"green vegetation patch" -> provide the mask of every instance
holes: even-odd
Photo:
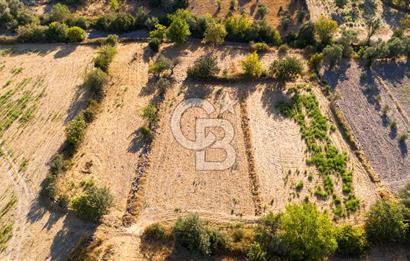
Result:
[[[344,215],[340,208],[340,201],[334,194],[334,185],[331,176],[335,176],[342,179],[343,185],[342,189],[344,196],[344,207],[348,213],[356,211],[359,207],[359,202],[353,192],[352,182],[353,172],[347,168],[347,162],[348,158],[346,153],[340,152],[332,143],[329,136],[332,126],[326,116],[324,116],[320,110],[319,104],[317,99],[310,89],[305,86],[298,86],[291,90],[294,94],[290,102],[282,102],[277,105],[282,114],[295,120],[299,126],[302,136],[307,146],[307,151],[310,156],[307,160],[307,164],[313,164],[322,178],[324,191],[319,185],[314,194],[319,198],[326,199],[332,194],[335,207],[335,215],[338,216]],[[301,89],[306,91],[302,94]]]

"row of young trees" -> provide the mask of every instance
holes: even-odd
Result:
[[[284,212],[277,214],[268,214],[260,219],[256,227],[252,227],[251,240],[241,245],[240,240],[245,240],[243,231],[233,225],[226,229],[219,229],[210,225],[195,215],[190,215],[184,218],[179,218],[169,233],[161,224],[155,224],[147,228],[144,233],[145,239],[159,241],[168,241],[173,240],[179,245],[189,250],[203,255],[228,254],[234,252],[239,252],[247,255],[248,260],[255,261],[275,260],[281,257],[292,260],[321,260],[331,255],[335,254],[346,257],[361,256],[372,246],[380,244],[408,244],[410,240],[410,210],[403,199],[403,203],[388,201],[377,201],[369,210],[364,225],[339,225],[335,226],[327,214],[323,213],[312,203],[294,204],[287,206]],[[407,201],[409,195],[407,190]],[[238,242],[241,247],[238,249]]]

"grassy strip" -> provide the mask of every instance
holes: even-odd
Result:
[[[64,209],[68,209],[68,199],[65,195],[61,195],[57,198],[58,195],[56,185],[59,177],[72,166],[71,161],[75,154],[78,150],[83,141],[87,127],[93,122],[99,109],[99,106],[105,94],[105,89],[108,82],[108,75],[106,72],[116,52],[116,46],[102,46],[98,51],[98,55],[95,59],[95,68],[86,75],[84,84],[83,85],[91,95],[91,97],[86,108],[81,111],[75,118],[68,123],[65,130],[66,136],[66,140],[62,148],[61,152],[54,156],[49,165],[50,166],[48,175],[42,185],[42,194],[49,198],[54,203],[59,207]]]
[[[334,175],[341,178],[343,183],[344,207],[348,213],[356,211],[359,207],[359,203],[354,194],[352,184],[352,171],[347,168],[347,162],[348,158],[346,154],[339,151],[331,142],[329,135],[329,131],[334,131],[334,127],[330,124],[328,119],[321,113],[318,101],[310,89],[305,86],[299,86],[292,90],[294,94],[290,103],[279,103],[278,107],[282,114],[295,120],[298,124],[304,140],[307,146],[307,151],[311,156],[306,162],[315,166],[323,180],[324,191],[319,185],[314,193],[318,198],[327,199],[331,194],[335,207],[335,215],[339,217],[344,215],[341,200],[334,192],[334,185],[330,177]],[[300,94],[303,90],[307,94]]]

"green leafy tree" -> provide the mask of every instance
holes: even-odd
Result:
[[[320,213],[316,206],[310,203],[305,203],[301,205],[291,205],[287,206],[286,211],[280,218],[280,237],[283,242],[288,248],[290,258],[294,260],[319,260],[331,254],[336,250],[337,246],[333,224],[327,215]]]
[[[243,70],[245,75],[248,76],[255,78],[259,78],[263,74],[263,70],[261,61],[259,59],[259,55],[255,52],[253,52],[245,58],[245,59],[241,61],[242,67]]]
[[[188,23],[183,19],[180,17],[178,17],[173,20],[167,31],[167,37],[173,42],[180,44],[186,41],[191,34]]]
[[[155,30],[150,31],[149,36],[150,39],[154,39],[155,38],[160,40],[161,42],[165,38],[167,31],[167,27],[161,24],[156,24],[155,26]]]
[[[280,81],[285,82],[292,81],[296,79],[299,74],[300,76],[303,72],[303,66],[299,59],[295,57],[287,57],[283,59],[276,60],[271,64],[269,72],[270,76],[274,77]]]
[[[57,22],[52,22],[48,27],[46,34],[46,36],[49,41],[56,42],[65,42],[67,38],[68,27],[65,24]]]
[[[359,256],[363,254],[368,248],[368,244],[365,230],[361,227],[353,227],[350,225],[344,225],[337,228],[336,236],[338,245],[337,253],[344,256]]]
[[[367,40],[367,44],[369,44],[372,36],[380,29],[381,25],[381,20],[379,18],[375,18],[373,19],[368,19],[366,20],[366,24],[368,31]]]
[[[89,221],[96,222],[100,220],[102,216],[107,214],[112,204],[113,198],[108,188],[98,188],[93,185],[86,188],[84,193],[79,196],[75,197],[72,201],[72,207],[75,213],[80,217]]]
[[[409,225],[406,221],[406,217],[408,217],[408,211],[403,205],[392,202],[384,201],[378,201],[371,207],[368,213],[366,218],[365,227],[369,240],[374,243],[395,243],[404,241],[408,232]]]
[[[337,22],[329,18],[322,16],[315,22],[315,31],[319,39],[321,46],[325,46],[331,43],[334,35],[336,32],[338,28]]]
[[[341,37],[337,40],[338,44],[342,46],[343,52],[343,56],[349,58],[351,57],[354,51],[352,45],[353,44],[358,41],[357,36],[357,32],[350,29],[344,29],[342,32]]]
[[[224,25],[215,21],[209,22],[207,28],[204,34],[204,39],[202,40],[206,43],[210,43],[215,45],[219,45],[224,43],[225,38],[227,34],[227,32]]]

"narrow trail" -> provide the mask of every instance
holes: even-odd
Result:
[[[17,211],[14,225],[13,226],[13,232],[12,237],[8,243],[7,254],[7,259],[11,261],[14,260],[21,260],[21,252],[22,242],[25,237],[26,223],[26,217],[30,210],[31,204],[35,197],[30,187],[27,183],[22,173],[19,173],[18,169],[14,164],[11,159],[7,158],[8,157],[4,155],[0,157],[0,168],[3,168],[7,173],[14,186],[14,190],[16,195],[18,199],[17,206]]]

